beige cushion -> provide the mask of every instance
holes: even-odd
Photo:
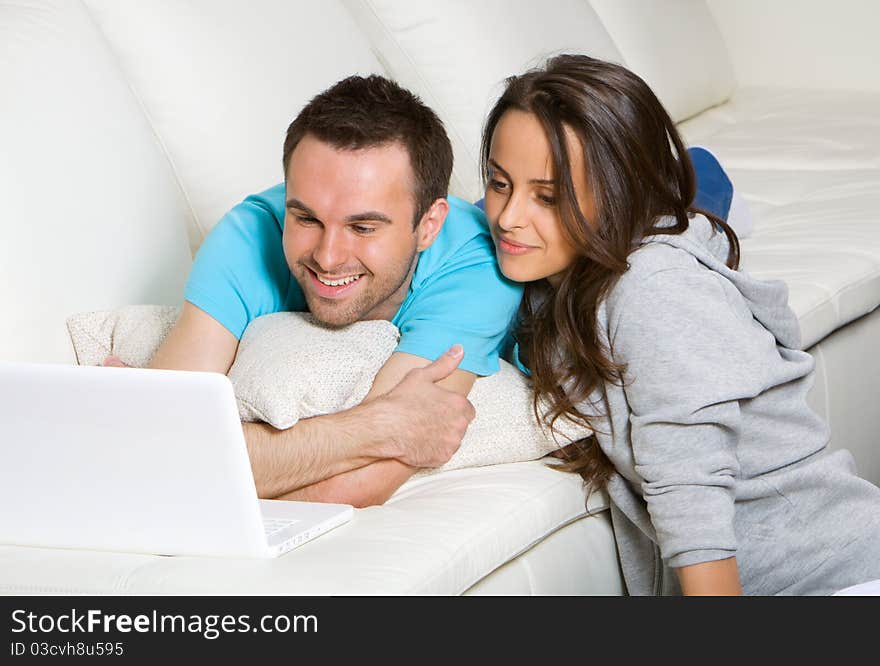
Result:
[[[229,372],[235,391],[242,420],[266,422],[279,429],[288,429],[302,419],[349,409],[359,404],[370,390],[374,377],[396,347],[399,336],[398,328],[387,321],[361,321],[340,329],[323,328],[307,313],[282,312],[259,317],[250,323],[242,336],[236,358]]]
[[[172,306],[138,305],[111,311],[86,312],[70,316],[66,322],[78,365],[99,366],[108,355],[118,356],[125,364],[134,367],[146,367],[179,316],[181,308]]]
[[[376,374],[396,347],[399,336],[398,329],[387,321],[363,321],[341,329],[329,329],[316,324],[308,313],[278,313],[254,319],[243,334],[235,361],[228,374],[237,395],[241,420],[266,422],[282,430],[302,419],[347,409],[359,404],[367,394]],[[565,424],[554,437],[549,436],[534,417],[531,391],[527,378],[502,359],[499,373],[476,380],[469,396],[477,412],[456,454],[442,467],[418,472],[420,476],[436,471],[537,459],[587,433],[571,424]],[[68,318],[68,326],[79,364],[98,365],[108,354],[118,355],[126,364],[139,367],[146,366],[177,318],[179,309],[159,306],[131,306],[117,311],[85,313]]]

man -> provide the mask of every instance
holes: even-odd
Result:
[[[452,167],[452,148],[439,118],[413,95],[381,76],[347,78],[313,99],[289,126],[283,152],[285,183],[248,198],[230,211],[207,236],[192,266],[181,316],[152,361],[152,368],[200,370],[227,373],[235,358],[239,339],[249,322],[261,315],[282,311],[310,311],[316,319],[330,326],[344,326],[359,320],[387,319],[401,330],[400,344],[375,378],[371,391],[358,408],[305,420],[282,432],[265,424],[243,423],[259,497],[344,502],[359,506],[383,503],[418,467],[443,465],[458,447],[475,410],[466,398],[476,376],[497,372],[499,351],[521,298],[521,288],[504,280],[496,266],[492,241],[474,206],[446,195]]]

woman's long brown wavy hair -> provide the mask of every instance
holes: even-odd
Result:
[[[482,138],[481,163],[484,179],[488,178],[491,143],[495,128],[506,111],[513,109],[533,114],[542,124],[551,148],[558,210],[564,236],[578,250],[578,259],[566,269],[556,290],[545,280],[526,283],[516,333],[522,360],[532,373],[535,415],[551,427],[562,416],[596,430],[597,420],[577,407],[597,389],[604,398],[588,412],[604,413],[605,382],[623,385],[625,368],[615,364],[600,338],[596,310],[619,276],[628,269],[627,258],[643,237],[656,233],[678,234],[687,230],[691,213],[702,213],[726,234],[730,246],[727,265],[736,270],[739,263],[739,242],[733,230],[718,217],[693,207],[696,185],[692,163],[671,118],[646,83],[625,67],[581,55],[564,54],[549,59],[543,67],[507,79],[504,92],[488,116]],[[558,468],[580,474],[591,491],[605,486],[613,467],[592,436],[565,448],[567,461]],[[594,204],[595,216],[587,220],[580,207],[573,182],[566,127],[577,138]]]

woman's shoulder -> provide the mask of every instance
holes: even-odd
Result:
[[[625,299],[634,292],[657,289],[661,283],[685,279],[690,275],[698,275],[707,269],[690,253],[683,249],[662,243],[648,243],[638,247],[627,258],[627,269],[610,288],[607,297],[609,306],[615,305]]]
[[[605,322],[612,337],[622,321],[626,320],[630,328],[638,329],[656,325],[658,321],[669,322],[692,317],[697,312],[722,314],[718,310],[731,310],[729,287],[723,277],[701,262],[692,254],[683,249],[662,243],[650,243],[641,246],[628,256],[628,268],[609,289],[603,304]]]

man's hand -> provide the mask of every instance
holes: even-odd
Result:
[[[400,352],[394,353],[374,380],[373,386],[361,405],[354,410],[363,416],[363,427],[379,435],[382,460],[339,474],[276,498],[348,503],[360,508],[384,503],[418,468],[395,457],[400,455],[428,466],[443,464],[454,454],[475,412],[466,397],[475,379],[474,374],[456,368],[463,355],[459,345],[433,363],[419,357]]]
[[[370,409],[372,422],[387,438],[389,449],[387,455],[413,467],[437,467],[447,462],[458,449],[467,428],[476,415],[474,407],[463,394],[441,387],[437,383],[452,375],[464,355],[461,345],[455,345],[431,364],[408,371],[400,382],[387,393],[363,404],[364,409]]]

